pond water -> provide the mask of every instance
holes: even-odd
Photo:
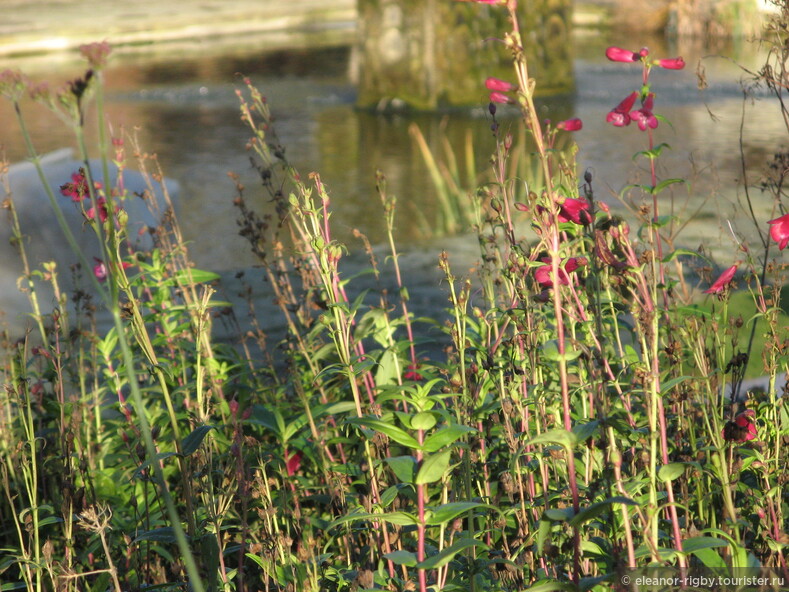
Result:
[[[402,248],[430,254],[431,261],[450,239],[425,237],[425,228],[413,222],[419,214],[432,221],[436,202],[427,171],[407,130],[411,123],[418,123],[431,144],[437,147],[442,133],[458,143],[471,128],[478,166],[483,169],[494,144],[489,129],[486,94],[480,80],[480,107],[461,113],[406,116],[387,116],[355,111],[352,77],[353,50],[337,41],[315,47],[274,51],[237,50],[223,54],[118,56],[107,71],[107,109],[113,126],[137,127],[144,150],[157,153],[166,175],[181,184],[177,212],[197,266],[227,272],[257,263],[236,231],[233,186],[226,173],[238,171],[248,188],[247,203],[265,208],[264,195],[255,193],[255,181],[243,148],[249,134],[240,120],[235,92],[241,74],[248,75],[267,97],[276,118],[276,128],[291,160],[301,172],[319,171],[331,192],[337,237],[350,240],[352,228],[362,229],[375,244],[386,238],[373,176],[378,168],[388,176],[390,193],[397,195],[399,208],[398,238]],[[738,209],[740,162],[738,147],[742,109],[746,110],[744,146],[750,172],[757,175],[773,152],[786,142],[786,132],[774,101],[763,95],[745,103],[738,80],[744,75],[731,59],[753,69],[761,64],[757,47],[746,43],[721,48],[667,47],[660,39],[643,42],[658,56],[684,55],[689,67],[684,71],[655,71],[652,82],[658,95],[654,109],[672,123],[659,126],[656,139],[673,146],[661,163],[661,177],[685,177],[690,183],[687,189],[676,186],[673,199],[665,195],[666,208],[698,210],[697,223],[687,229],[685,243],[693,248],[702,241],[719,251],[722,265],[729,264],[725,254],[734,252],[728,228],[718,217],[731,220],[739,232],[753,237],[753,228]],[[645,136],[633,126],[620,130],[604,123],[606,113],[640,83],[639,67],[609,62],[602,55],[607,44],[631,45],[625,34],[576,39],[576,94],[540,102],[545,117],[555,121],[576,116],[584,120],[584,129],[576,134],[579,167],[593,169],[598,195],[615,210],[622,209],[614,194],[644,174],[643,164],[632,162],[632,153],[645,148]],[[73,145],[73,139],[55,117],[32,103],[24,107],[39,152]],[[8,104],[0,105],[0,141],[10,162],[21,160],[26,156]],[[80,67],[68,61],[37,60],[30,76],[57,84],[80,76]],[[763,221],[771,215],[771,201],[757,193],[755,211]],[[699,92],[694,71],[700,61],[706,69],[708,89]],[[517,126],[516,121],[504,119],[504,126]],[[3,285],[0,304],[5,293],[14,287]]]

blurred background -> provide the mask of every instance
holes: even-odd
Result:
[[[435,199],[438,190],[467,194],[484,176],[493,146],[484,80],[490,75],[510,80],[506,51],[497,40],[508,29],[503,10],[490,6],[441,0],[183,0],[179,2],[79,0],[0,0],[0,69],[20,69],[32,79],[58,87],[85,74],[77,47],[83,43],[106,40],[114,47],[106,73],[107,109],[114,132],[137,130],[143,150],[157,154],[166,175],[181,185],[176,209],[197,266],[227,273],[257,263],[236,230],[230,170],[238,173],[248,189],[245,199],[261,211],[269,207],[262,192],[256,198],[255,177],[243,148],[249,134],[240,120],[235,90],[247,75],[268,99],[289,158],[302,173],[319,170],[332,196],[337,237],[350,242],[357,227],[375,244],[384,240],[384,227],[375,186],[375,170],[383,170],[398,201],[397,233],[401,248],[435,256],[451,239]],[[667,118],[655,136],[672,147],[661,160],[661,176],[686,177],[689,186],[675,186],[671,209],[675,214],[695,217],[682,238],[693,249],[701,243],[732,253],[728,220],[743,234],[753,233],[741,213],[740,128],[748,170],[755,174],[787,139],[777,106],[758,88],[753,99],[743,99],[742,83],[764,62],[764,48],[754,40],[771,6],[752,0],[596,1],[520,0],[525,42],[541,96],[539,109],[552,122],[580,116],[585,127],[575,134],[579,170],[593,170],[598,198],[625,212],[617,196],[622,188],[644,176],[644,164],[631,160],[634,153],[645,148],[645,136],[635,128],[617,129],[605,123],[605,115],[640,84],[640,66],[606,61],[605,47],[648,48],[654,57],[685,57],[685,71],[654,71],[655,112]],[[75,145],[69,130],[41,106],[27,99],[22,107],[40,154]],[[28,157],[9,104],[0,102],[0,144],[12,164]],[[439,163],[457,158],[457,188],[437,188],[417,139],[420,135]],[[518,119],[501,113],[500,124],[518,134]],[[770,201],[755,204],[757,215],[768,215]],[[14,288],[3,279],[0,307],[3,293]]]

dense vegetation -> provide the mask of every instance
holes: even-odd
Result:
[[[513,58],[513,82],[491,78],[492,179],[459,204],[479,241],[480,257],[473,277],[453,268],[452,253],[436,254],[449,300],[446,320],[413,317],[394,239],[387,259],[378,261],[367,243],[374,285],[397,287],[361,291],[342,269],[347,248],[332,238],[330,193],[316,173],[300,176],[276,138],[265,97],[247,80],[238,91],[241,115],[252,133],[247,148],[260,174],[261,188],[236,187],[240,231],[258,257],[287,331],[280,339],[267,334],[270,319],[228,309],[214,297],[213,274],[194,269],[169,205],[147,251],[132,249],[124,203],[138,197],[97,182],[98,172],[86,165],[49,197],[81,264],[83,287],[70,293],[59,289],[57,274],[30,261],[21,283],[30,297],[34,331],[6,343],[0,399],[0,575],[3,590],[328,590],[601,590],[623,585],[622,570],[647,565],[718,568],[766,567],[786,575],[789,411],[775,383],[789,363],[789,335],[780,304],[789,231],[785,186],[787,153],[775,154],[761,185],[774,199],[774,218],[754,221],[765,240],[756,246],[735,243],[719,277],[699,254],[675,248],[677,224],[665,202],[680,179],[658,178],[656,164],[668,146],[660,142],[659,92],[648,81],[652,68],[682,69],[682,58],[654,59],[647,50],[608,49],[608,58],[634,71],[634,90],[607,114],[612,134],[642,134],[650,182],[622,190],[642,203],[637,227],[614,215],[596,196],[592,174],[578,175],[572,149],[558,150],[557,140],[583,125],[578,119],[545,125],[534,110],[533,91],[512,1],[489,0],[514,16],[501,45]],[[91,70],[60,92],[32,88],[33,98],[51,106],[72,126],[84,157],[85,102],[95,100],[100,129],[105,131],[101,79],[110,46],[98,43],[82,48]],[[787,73],[787,9],[765,31],[771,50],[757,80],[783,100]],[[141,152],[132,139],[100,133],[98,151],[105,161],[124,165]],[[531,150],[515,152],[513,132],[496,117],[503,103],[520,110]],[[21,74],[3,72],[1,93],[18,107],[31,91]],[[212,339],[212,323],[236,319],[243,328],[233,344]],[[739,388],[750,359],[768,379],[765,393]],[[390,229],[396,224],[396,201],[378,175],[381,209]],[[74,233],[93,232],[102,257],[90,261],[78,248]],[[247,194],[263,190],[277,214],[260,215],[247,205]],[[37,289],[49,282],[61,300],[55,312],[42,311]],[[512,157],[530,160],[533,178],[508,178]],[[69,227],[60,210],[76,207],[85,215],[82,227]],[[137,165],[150,172],[150,198],[162,172],[141,156]],[[24,244],[11,197],[5,201],[22,256]],[[95,320],[97,306],[110,311],[109,327]],[[744,290],[731,305],[735,285]]]

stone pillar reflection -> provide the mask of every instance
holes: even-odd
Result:
[[[358,103],[360,107],[384,110],[406,108],[429,110],[474,105],[485,102],[484,79],[489,76],[513,79],[509,54],[498,40],[510,29],[506,10],[501,7],[446,0],[358,0],[360,35],[358,45]],[[537,79],[538,91],[545,95],[567,93],[573,90],[571,34],[572,0],[520,0],[519,11],[524,45],[530,60],[530,75]]]

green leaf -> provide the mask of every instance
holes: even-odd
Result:
[[[415,481],[417,485],[432,483],[440,480],[448,469],[451,456],[451,448],[443,451],[432,454],[423,459],[417,475]]]
[[[401,483],[413,483],[416,475],[416,469],[417,465],[416,458],[412,456],[399,456],[397,457],[390,457],[385,459],[386,462],[390,467]]]
[[[704,565],[706,567],[712,569],[726,569],[726,563],[723,559],[717,552],[710,548],[705,548],[703,549],[698,549],[692,552]]]
[[[449,547],[417,564],[415,567],[419,569],[432,569],[444,566],[452,560],[457,554],[470,547],[481,547],[488,549],[488,545],[475,539],[469,538],[465,538],[457,541]]]
[[[365,426],[388,436],[393,440],[403,445],[413,449],[419,449],[419,444],[416,439],[411,436],[402,429],[375,418],[364,417],[362,418],[350,418],[346,420],[346,423],[362,426]]]
[[[657,184],[652,190],[652,194],[657,194],[663,191],[667,187],[673,184],[686,183],[685,179],[677,178],[670,178],[672,179],[667,179]]]
[[[435,432],[425,439],[422,448],[425,452],[434,452],[445,446],[449,445],[468,433],[476,432],[476,429],[468,426],[456,424],[452,424]]]
[[[403,550],[399,550],[384,554],[384,558],[391,560],[394,563],[398,565],[404,565],[408,567],[413,567],[417,565],[417,558],[415,553],[410,552]]]
[[[723,547],[728,547],[728,542],[714,537],[704,536],[699,536],[691,538],[682,541],[683,553],[694,553],[702,549],[709,549]]]
[[[495,507],[483,503],[463,501],[461,502],[451,502],[440,506],[434,509],[431,517],[425,523],[432,526],[447,523],[467,511],[482,507],[495,509]]]
[[[571,519],[574,515],[574,511],[572,507],[565,508],[554,508],[546,510],[543,515],[543,518],[550,521],[559,522],[567,521]]]
[[[565,349],[565,353],[561,354],[559,351],[558,340],[550,340],[545,342],[541,348],[542,353],[546,360],[554,362],[557,362],[563,359],[567,362],[574,360],[580,356],[582,352],[581,350],[577,350]]]
[[[141,541],[150,541],[170,543],[176,542],[175,530],[171,527],[162,527],[139,533],[133,541],[135,543]]]
[[[64,521],[62,517],[56,516],[49,516],[39,521],[38,526],[43,527],[49,525],[49,524],[60,523]]]
[[[378,514],[372,514],[372,519],[379,519],[394,524],[404,526],[418,525],[418,519],[412,514],[405,512],[388,512],[390,513]]]
[[[562,429],[555,429],[543,433],[533,438],[526,443],[526,445],[537,445],[556,444],[569,449],[573,448],[577,443],[578,439],[575,433]]]
[[[608,507],[614,504],[622,504],[634,506],[638,505],[634,500],[621,496],[614,496],[603,501],[593,504],[586,508],[580,509],[578,513],[569,520],[570,526],[578,526],[604,513]]]
[[[4,592],[8,591],[17,590],[23,590],[27,588],[26,583],[21,581],[16,582],[3,584],[0,587],[0,591]]]
[[[671,379],[661,384],[661,395],[667,395],[671,389],[684,381],[689,379],[693,377],[687,376],[680,376]]]
[[[710,259],[699,253],[690,249],[684,248],[677,248],[665,257],[664,256],[663,262],[666,263],[673,261],[677,257],[681,255],[685,255],[701,259],[706,262],[710,263]]]
[[[686,467],[685,463],[676,462],[661,466],[658,472],[658,478],[663,482],[673,481],[674,480],[684,473]]]
[[[411,526],[418,524],[418,520],[414,515],[404,512],[375,513],[359,512],[355,512],[338,518],[331,522],[327,528],[327,530],[348,522],[354,522],[362,520],[371,521],[385,521],[396,525]]]
[[[250,553],[245,553],[246,557],[250,559],[258,565],[261,569],[265,571],[266,567],[262,558],[254,554]]]
[[[437,422],[435,415],[433,413],[426,411],[418,413],[412,417],[411,422],[412,428],[418,430],[429,430],[435,426]]]
[[[220,279],[220,277],[217,273],[196,269],[181,269],[174,275],[179,284],[198,283],[208,283]]]
[[[210,431],[215,428],[215,426],[209,425],[203,425],[196,428],[187,436],[183,440],[181,444],[181,455],[186,456],[193,454],[200,446],[203,440]]]
[[[576,424],[572,429],[573,434],[577,437],[577,443],[582,443],[591,437],[597,429],[599,425],[599,420],[595,420],[580,424]]]

